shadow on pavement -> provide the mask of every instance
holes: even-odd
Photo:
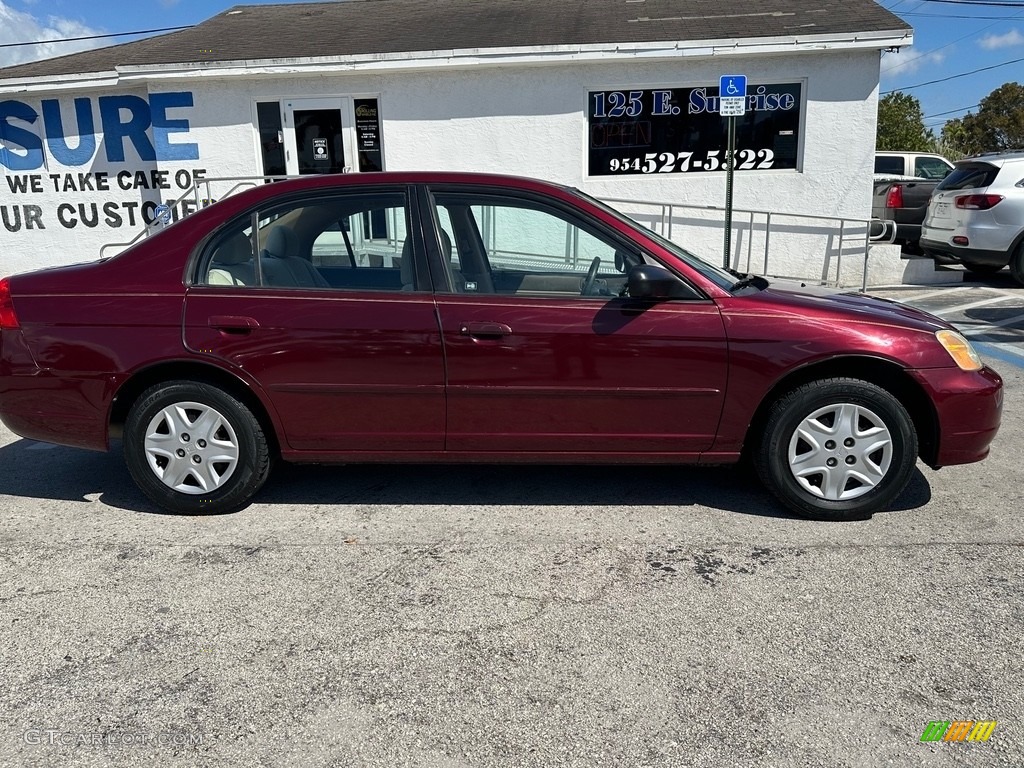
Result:
[[[965,270],[963,281],[970,284],[979,284],[1001,289],[1005,289],[1020,290],[1024,293],[1024,287],[1014,279],[1008,268],[1005,268],[995,273],[987,275],[981,274],[976,274]]]
[[[638,466],[428,465],[295,465],[278,463],[256,500],[264,504],[300,505],[352,504],[486,506],[705,506],[754,516],[799,519],[772,499],[748,467]],[[138,491],[123,462],[119,444],[107,454],[20,440],[0,448],[0,494],[41,500],[88,501],[98,497],[104,504],[124,510],[153,514],[165,514]],[[916,468],[909,485],[893,506],[893,511],[915,509],[928,503],[932,494],[927,478]]]

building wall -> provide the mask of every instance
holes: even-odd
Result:
[[[760,170],[736,174],[735,205],[740,208],[863,218],[869,217],[879,64],[878,51],[824,52],[810,54],[704,59],[685,57],[671,62],[487,68],[305,77],[268,77],[222,80],[206,77],[152,82],[148,91],[132,89],[62,95],[21,93],[5,97],[27,106],[40,116],[33,124],[8,116],[7,125],[34,132],[45,146],[39,168],[5,169],[0,191],[0,274],[96,258],[102,244],[128,241],[140,231],[142,209],[176,197],[194,177],[252,176],[261,173],[253,103],[289,98],[376,94],[380,100],[385,164],[388,170],[461,170],[522,174],[574,185],[595,196],[700,205],[724,205],[725,172],[586,178],[587,90],[715,86],[723,73],[745,73],[752,83],[802,82],[804,91],[801,170]],[[673,238],[713,261],[721,258],[721,222],[673,229]],[[78,145],[75,99],[89,99],[96,149],[83,163],[89,141]],[[32,159],[8,141],[7,165],[31,165]],[[43,100],[58,100],[62,125],[44,119]],[[779,263],[813,258],[780,246]],[[47,134],[59,139],[56,152],[42,139]],[[153,151],[135,135],[144,128]],[[127,107],[111,96],[135,96]],[[211,198],[225,193],[225,185],[210,189]],[[95,189],[104,173],[109,189]],[[116,128],[116,122],[134,122],[134,128]]]

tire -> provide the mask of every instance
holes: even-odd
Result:
[[[965,270],[977,275],[992,275],[1002,270],[1005,265],[979,264],[974,264],[964,263]]]
[[[1024,285],[1024,242],[1022,242],[1015,251],[1010,260],[1010,267],[1012,276],[1017,283]]]
[[[270,471],[270,452],[262,427],[249,408],[227,393],[211,385],[190,381],[172,381],[153,386],[142,394],[131,407],[125,424],[123,442],[126,463],[135,482],[147,497],[160,507],[178,514],[216,514],[234,511],[246,505],[263,485]]]
[[[772,406],[755,456],[755,466],[763,484],[788,508],[804,517],[833,521],[868,519],[875,512],[886,509],[904,489],[915,466],[917,454],[917,435],[912,421],[902,404],[887,391],[871,383],[851,378],[833,378],[808,383],[789,392]]]

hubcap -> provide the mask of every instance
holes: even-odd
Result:
[[[892,437],[882,418],[866,407],[848,403],[828,405],[812,412],[797,427],[788,446],[788,461],[791,472],[799,485],[814,496],[832,501],[853,499],[868,493],[883,480],[890,467],[893,453]]]
[[[236,469],[239,457],[238,441],[232,426],[223,415],[210,406],[193,402],[180,402],[166,407],[157,413],[149,423],[144,441],[145,454],[150,468],[165,485],[177,491],[188,494],[204,494],[223,486]]]

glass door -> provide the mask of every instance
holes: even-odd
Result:
[[[350,124],[351,105],[349,98],[331,98],[327,99],[297,99],[285,101],[284,119],[285,148],[287,173],[291,175],[302,174],[346,173],[354,170],[352,138],[352,128]]]

